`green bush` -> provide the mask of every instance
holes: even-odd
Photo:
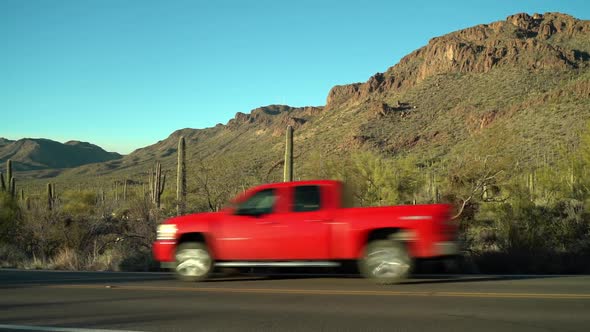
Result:
[[[16,200],[10,195],[6,192],[0,191],[0,244],[13,243],[15,240],[19,232],[20,223],[19,223],[21,216],[19,207]]]
[[[63,213],[70,216],[75,217],[80,217],[93,215],[95,213],[95,209],[97,205],[97,196],[96,192],[90,190],[86,190],[78,191],[70,190],[63,193],[62,198],[63,204],[61,208]]]

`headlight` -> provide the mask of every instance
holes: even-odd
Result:
[[[177,233],[177,228],[175,224],[162,224],[158,226],[157,231],[157,240],[171,240],[175,239],[176,231]]]

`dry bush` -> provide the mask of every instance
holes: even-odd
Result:
[[[15,245],[11,244],[0,244],[0,268],[13,268],[18,267],[23,262],[27,260],[26,254],[22,249]]]
[[[120,271],[120,265],[123,260],[125,256],[120,248],[112,248],[105,251],[101,253],[93,253],[86,258],[84,269],[94,271]]]
[[[29,270],[33,270],[48,269],[49,267],[47,262],[41,260],[34,256],[31,258],[23,261],[19,263],[18,268],[26,269]]]
[[[62,248],[57,254],[50,259],[48,266],[50,269],[65,270],[69,270],[74,271],[78,270],[82,267],[79,253],[72,249],[66,248]]]

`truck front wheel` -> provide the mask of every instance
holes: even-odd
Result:
[[[391,284],[398,283],[407,278],[413,266],[413,262],[408,253],[406,246],[402,242],[393,240],[376,240],[369,243],[366,247],[363,256],[359,262],[359,268],[364,277],[369,278],[380,284]]]
[[[205,244],[197,242],[186,242],[180,244],[177,248],[175,256],[176,261],[175,268],[176,275],[180,280],[187,281],[198,281],[205,280],[209,275],[213,267],[213,260]]]

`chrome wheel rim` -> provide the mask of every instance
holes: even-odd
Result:
[[[179,251],[176,255],[176,259],[177,263],[176,270],[179,274],[183,276],[198,277],[205,275],[209,270],[211,266],[211,258],[206,250],[200,249],[186,249]]]
[[[379,248],[372,251],[367,255],[367,267],[374,278],[397,278],[402,276],[408,272],[410,266],[408,257],[402,249],[394,247],[389,248]]]

